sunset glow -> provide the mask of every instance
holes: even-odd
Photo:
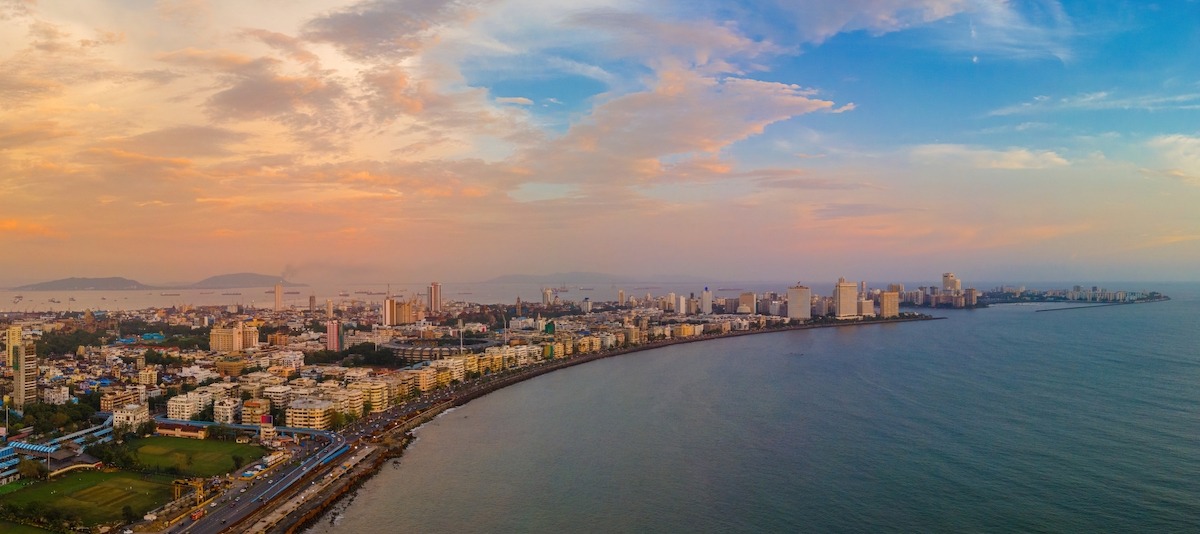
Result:
[[[1195,2],[1143,3],[941,0],[635,2],[623,0],[371,1],[210,2],[171,0],[129,2],[0,0],[0,246],[6,251],[0,287],[73,276],[127,276],[147,283],[194,280],[226,272],[290,273],[298,281],[482,280],[500,274],[580,270],[639,276],[682,274],[740,280],[927,279],[949,270],[977,280],[1195,280],[1200,256],[1200,62],[1194,26],[1200,11]]]

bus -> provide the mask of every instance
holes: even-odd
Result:
[[[190,518],[194,521],[198,520],[204,516],[207,511],[203,509],[199,509],[191,513]]]

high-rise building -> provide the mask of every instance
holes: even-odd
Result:
[[[338,351],[342,350],[341,325],[339,321],[333,320],[326,321],[326,329],[327,339],[326,346],[327,350]]]
[[[957,279],[954,273],[947,272],[942,275],[942,290],[957,295],[961,290],[961,280]]]
[[[618,306],[624,307],[626,303],[626,296],[625,291],[622,289],[618,291]]]
[[[787,307],[789,319],[804,321],[811,319],[811,305],[812,295],[811,288],[798,284],[788,288],[787,297]]]
[[[744,292],[739,295],[737,309],[737,313],[755,313],[757,306],[757,301],[756,294],[752,292]],[[747,310],[743,312],[743,306]]]
[[[332,299],[327,299],[326,304],[326,318],[331,319],[333,318],[333,303]]]
[[[19,408],[37,401],[37,360],[32,342],[27,344],[18,342],[13,353],[13,389],[13,401],[15,406]]]
[[[432,282],[428,289],[428,309],[431,314],[436,314],[442,312],[442,305],[441,284],[438,282]]]
[[[254,327],[247,327],[240,321],[231,326],[220,328],[211,328],[210,333],[210,350],[220,352],[236,352],[257,346],[259,337],[258,329]]]
[[[842,276],[835,286],[833,295],[834,313],[836,318],[852,318],[857,316],[857,304],[858,300],[857,289],[857,284],[848,281]]]
[[[309,309],[309,313],[315,313],[316,305],[316,298],[315,294],[310,294],[308,307]]]
[[[21,345],[22,339],[22,327],[14,325],[8,328],[6,338],[6,365],[10,368],[14,366],[15,356],[17,347]]]
[[[885,318],[899,317],[899,309],[900,293],[895,291],[881,292],[879,301],[880,305],[880,317]]]
[[[382,318],[382,324],[385,326],[394,326],[399,324],[397,321],[396,312],[397,298],[389,297],[383,301]]]
[[[542,302],[543,306],[550,306],[552,302],[553,298],[553,292],[551,288],[542,288]]]
[[[283,287],[282,283],[276,283],[274,287],[274,311],[278,312],[282,311],[283,307]]]
[[[688,314],[688,297],[681,295],[678,298],[678,302],[676,310],[676,313],[680,315],[684,315]]]
[[[703,292],[702,291],[700,310],[702,314],[712,314],[712,301],[713,297],[712,293],[706,285]]]

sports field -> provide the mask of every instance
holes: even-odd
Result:
[[[139,517],[172,499],[171,476],[145,476],[138,473],[85,471],[67,474],[47,482],[32,485],[4,496],[4,501],[24,506],[37,500],[46,506],[76,515],[87,525],[122,520],[122,508],[128,505]]]
[[[135,441],[133,445],[137,451],[139,463],[147,467],[156,466],[162,468],[177,467],[182,474],[192,476],[212,476],[228,473],[234,469],[233,456],[240,456],[244,462],[250,462],[263,456],[268,452],[260,446],[221,441],[156,436]]]

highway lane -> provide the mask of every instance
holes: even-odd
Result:
[[[298,460],[291,460],[265,471],[253,480],[247,481],[239,480],[228,490],[204,507],[205,516],[193,521],[188,517],[167,532],[182,534],[217,534],[263,507],[269,501],[295,485],[299,480],[310,472],[319,469],[321,462],[332,456],[346,444],[346,439],[340,435],[329,433],[330,442],[317,451]]]

